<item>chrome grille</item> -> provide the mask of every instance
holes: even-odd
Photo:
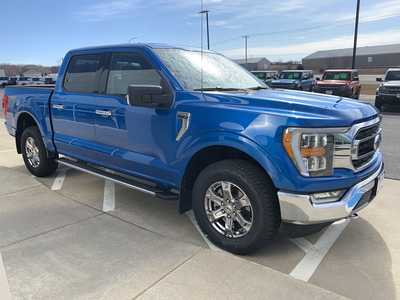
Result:
[[[355,169],[361,168],[370,162],[373,158],[375,153],[378,149],[380,144],[381,138],[381,131],[380,122],[379,122],[372,125],[365,127],[359,129],[355,135],[352,147],[352,163]]]
[[[400,93],[400,87],[386,87],[387,93],[394,94]]]

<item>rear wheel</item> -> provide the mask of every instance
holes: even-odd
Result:
[[[49,158],[45,147],[42,138],[41,134],[37,127],[29,127],[24,130],[21,137],[21,148],[24,161],[25,165],[30,172],[34,175],[38,177],[43,177],[48,176],[55,172],[58,165],[55,159]]]
[[[275,188],[265,173],[257,166],[249,162],[241,160],[225,160],[213,164],[204,169],[196,180],[193,191],[193,208],[198,224],[205,235],[216,245],[230,252],[238,254],[246,254],[254,251],[263,246],[275,236],[280,225],[280,211]]]

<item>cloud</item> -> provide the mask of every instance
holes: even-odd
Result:
[[[391,18],[400,17],[400,0],[390,0],[388,1],[381,1],[372,5],[365,9],[361,6],[360,13],[360,23],[365,23],[385,20]],[[354,20],[354,14],[345,14],[347,15],[337,17],[337,21],[345,21]]]
[[[250,56],[264,56],[274,60],[281,59],[300,59],[316,51],[346,48],[352,47],[353,39],[353,35],[346,35],[320,41],[290,44],[285,46],[273,47],[250,47],[248,50]],[[359,47],[366,46],[380,45],[397,43],[400,39],[400,30],[389,30],[364,34],[360,34],[358,45]],[[221,51],[226,55],[233,58],[242,58],[244,52],[243,48],[237,48]]]
[[[125,15],[138,5],[140,1],[132,0],[114,0],[112,1],[102,2],[91,5],[84,8],[77,13],[78,17],[83,18],[84,21],[100,21],[111,18],[117,16]]]

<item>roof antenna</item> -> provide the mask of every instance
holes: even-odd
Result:
[[[203,57],[204,51],[203,46],[203,31],[204,23],[203,25],[204,19],[204,18],[203,14],[199,14],[201,15],[201,90],[203,94]],[[201,0],[201,11],[204,11],[204,2],[205,1]]]

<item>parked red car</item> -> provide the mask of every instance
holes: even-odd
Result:
[[[317,77],[317,82],[314,88],[314,92],[340,96],[358,99],[360,95],[361,91],[361,83],[360,85],[358,70],[343,69],[341,70],[326,70],[323,75],[322,80]]]

